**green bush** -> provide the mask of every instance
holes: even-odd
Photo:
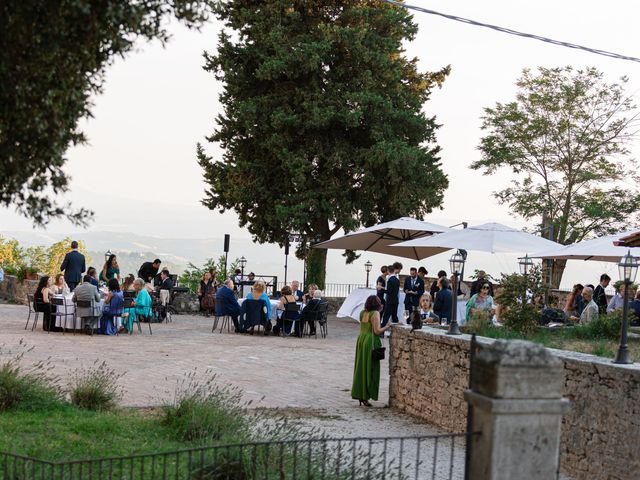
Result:
[[[590,323],[585,325],[578,325],[574,327],[574,333],[576,338],[585,339],[602,339],[615,340],[619,339],[621,331],[622,319],[623,315],[622,310],[618,310],[608,315],[601,315]]]
[[[516,274],[503,274],[500,284],[501,289],[495,300],[501,307],[500,321],[509,328],[522,333],[533,333],[538,327],[542,308],[547,287],[543,285],[542,276],[542,270],[540,266],[535,266],[527,276]],[[522,299],[528,289],[532,296],[530,302],[523,302]]]
[[[73,374],[69,389],[70,400],[72,404],[84,409],[106,411],[113,409],[121,398],[123,393],[122,389],[118,384],[119,375],[103,361],[99,364],[97,360],[92,367],[78,370]]]

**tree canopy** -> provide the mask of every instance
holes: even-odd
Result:
[[[406,10],[375,0],[312,1],[272,0],[258,3],[240,0],[216,3],[215,12],[227,27],[220,35],[216,54],[206,54],[206,68],[225,84],[220,100],[225,111],[217,117],[217,127],[207,141],[219,143],[224,152],[221,158],[212,158],[199,143],[197,151],[207,187],[203,204],[212,209],[237,211],[241,226],[246,226],[256,241],[284,244],[290,231],[325,241],[341,228],[348,231],[406,215],[422,217],[441,204],[448,183],[440,165],[435,134],[438,124],[422,110],[434,87],[440,86],[449,72],[449,66],[437,72],[419,73],[416,60],[405,57],[402,43],[413,39],[418,28]],[[326,252],[300,246],[298,254],[308,250],[308,280],[324,285]]]
[[[84,143],[86,139],[78,127],[79,120],[91,116],[91,97],[102,92],[105,70],[116,57],[124,55],[133,48],[137,38],[168,40],[166,25],[169,17],[176,17],[190,27],[198,27],[208,16],[210,0],[147,0],[143,2],[132,0],[93,1],[89,0],[64,0],[53,2],[38,0],[5,0],[0,5],[0,136],[0,205],[15,206],[19,213],[32,219],[36,225],[44,225],[52,218],[65,217],[76,223],[84,223],[92,213],[83,208],[75,210],[69,205],[60,202],[59,196],[68,190],[69,178],[63,168],[66,161],[65,153],[70,146]]]

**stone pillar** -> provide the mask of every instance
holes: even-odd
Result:
[[[475,358],[472,367],[471,389],[465,392],[465,399],[473,406],[472,431],[482,433],[472,437],[469,468],[470,478],[477,480],[509,480],[516,479],[539,480],[555,480],[557,476],[562,415],[568,408],[569,402],[561,396],[564,376],[563,363],[543,347],[529,342],[499,340],[481,350]]]

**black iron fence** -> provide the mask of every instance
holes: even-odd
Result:
[[[88,480],[119,479],[135,480],[152,479],[179,479],[238,480],[261,479],[391,480],[464,479],[465,445],[467,437],[474,434],[461,433],[415,437],[328,439],[314,439],[256,442],[243,444],[212,446],[168,452],[88,460],[51,462],[14,454],[0,453],[0,480]]]

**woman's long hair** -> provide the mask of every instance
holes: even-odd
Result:
[[[111,254],[108,258],[104,265],[104,266],[107,270],[111,265],[112,267],[113,262],[116,257],[116,255],[115,254]]]
[[[43,289],[47,287],[50,277],[51,276],[44,276],[40,278],[38,285],[36,289],[36,293],[40,293]]]

